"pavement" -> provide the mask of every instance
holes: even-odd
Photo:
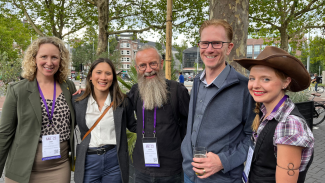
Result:
[[[314,159],[308,171],[306,178],[305,183],[324,183],[325,177],[325,134],[325,122],[313,128],[313,132],[315,140],[314,153]],[[320,97],[315,97],[314,101],[325,101],[325,92],[323,93],[322,93]],[[81,83],[81,86],[79,81],[74,81],[75,85],[76,83],[76,88],[79,89],[80,85],[83,89],[85,86],[84,82]],[[184,83],[188,90],[190,91],[192,87],[192,82],[186,82]],[[3,105],[4,99],[5,98],[0,96],[0,118],[1,116],[1,110]],[[72,171],[71,176],[71,183],[74,183],[74,174]],[[4,174],[0,179],[0,183],[4,183]],[[132,179],[130,179],[130,183]]]

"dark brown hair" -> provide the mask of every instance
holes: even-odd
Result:
[[[126,95],[122,93],[118,84],[116,71],[114,66],[111,60],[106,58],[99,58],[91,64],[89,71],[87,75],[86,82],[86,89],[82,96],[81,96],[76,99],[76,101],[80,101],[82,100],[91,94],[92,94],[95,100],[96,100],[95,92],[94,91],[94,87],[91,81],[90,82],[90,78],[95,67],[100,63],[106,63],[111,67],[113,75],[113,80],[112,84],[109,89],[112,100],[114,102],[113,107],[114,110],[121,104],[126,96]]]

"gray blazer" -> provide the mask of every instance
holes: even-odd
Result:
[[[126,97],[123,103],[119,106],[113,111],[116,137],[116,145],[118,157],[118,160],[121,172],[121,175],[123,183],[128,183],[129,173],[129,165],[128,148],[126,132],[126,128],[133,132],[136,132],[136,121],[134,117],[133,107],[132,104],[127,97]],[[77,146],[76,159],[76,164],[75,168],[74,179],[76,183],[83,183],[84,175],[84,169],[86,156],[90,141],[91,137],[91,133]],[[89,129],[86,124],[85,116],[86,116],[87,105],[89,96],[80,101],[74,101],[83,94],[80,94],[73,96],[72,101],[74,108],[76,116],[76,121],[78,126],[81,133],[81,139],[86,133]]]

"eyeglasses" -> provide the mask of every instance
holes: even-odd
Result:
[[[156,62],[150,62],[149,65],[151,69],[156,69],[158,67],[158,63]],[[139,64],[141,65],[137,66],[139,70],[144,71],[146,70],[147,66],[147,64],[143,63],[144,64]]]
[[[209,47],[209,44],[211,44],[214,49],[221,49],[223,47],[223,43],[232,43],[230,42],[214,41],[211,42],[207,41],[200,41],[199,40],[198,45],[201,49],[205,49]]]

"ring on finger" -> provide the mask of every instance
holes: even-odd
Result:
[[[206,172],[205,169],[203,169],[203,176]]]

